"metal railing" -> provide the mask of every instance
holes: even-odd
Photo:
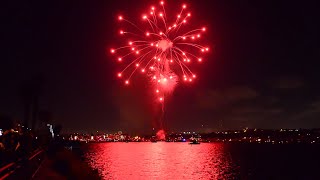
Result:
[[[36,149],[32,154],[32,155],[27,158],[27,161],[23,161],[21,158],[14,162],[11,162],[1,167],[0,168],[0,180],[3,180],[9,177],[15,173],[16,172],[20,170],[20,169],[25,167],[27,163],[29,163],[35,159],[37,157],[45,152],[43,149]],[[38,169],[38,166],[34,171],[33,173],[32,171],[32,175],[33,177],[35,173]],[[41,162],[39,165],[40,166]]]

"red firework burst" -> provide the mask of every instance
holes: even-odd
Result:
[[[122,16],[118,16],[118,21],[128,23],[131,27],[133,31],[119,30],[119,34],[130,38],[127,45],[114,49],[109,49],[112,54],[119,54],[118,61],[126,63],[125,68],[116,75],[120,78],[125,78],[124,83],[128,86],[133,75],[138,71],[147,75],[153,83],[155,87],[155,94],[157,94],[159,101],[163,103],[165,94],[171,93],[179,80],[180,79],[186,82],[191,82],[197,77],[189,68],[193,61],[198,61],[200,64],[203,60],[199,54],[209,51],[209,48],[200,44],[199,41],[207,28],[203,27],[189,30],[187,24],[191,16],[191,12],[186,12],[187,6],[183,4],[180,11],[172,21],[168,20],[163,1],[161,1],[158,8],[152,6],[148,13],[142,15],[142,20],[146,23],[140,27]]]

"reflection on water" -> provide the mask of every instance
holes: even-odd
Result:
[[[237,169],[238,169],[232,161],[230,153],[223,149],[226,147],[222,144],[211,143],[196,145],[190,145],[187,143],[170,143],[160,142],[158,143],[103,143],[91,144],[85,155],[91,166],[99,171],[100,175],[105,179],[180,179],[232,179],[238,175]]]
[[[182,179],[320,179],[319,167],[320,157],[320,145],[309,145],[305,144],[287,145],[254,144],[202,143],[199,145],[190,145],[187,143],[167,143],[163,142],[153,143],[122,143],[105,143],[89,144],[85,149],[85,158],[93,168],[97,169],[102,177],[106,179],[173,179],[177,180]]]

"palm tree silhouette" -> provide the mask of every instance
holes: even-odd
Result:
[[[39,75],[37,76],[36,76],[30,80],[25,81],[20,88],[20,92],[21,100],[23,104],[24,108],[24,126],[29,127],[30,119],[31,121],[31,127],[33,130],[36,126],[36,123],[38,119],[39,111],[39,102],[40,96],[43,92],[44,83],[44,79],[43,76]]]

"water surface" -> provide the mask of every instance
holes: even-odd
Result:
[[[234,144],[212,143],[203,143],[199,145],[190,145],[187,143],[168,143],[164,142],[152,143],[148,142],[142,143],[122,143],[99,143],[89,144],[85,149],[85,159],[95,170],[96,168],[103,179],[315,179],[320,178],[318,173],[320,165],[319,145],[274,145],[252,144]]]

